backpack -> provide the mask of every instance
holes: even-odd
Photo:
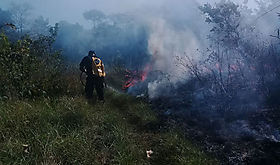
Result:
[[[96,57],[92,57],[92,62],[93,60],[92,64],[92,68],[93,74],[94,74],[100,77],[105,77],[106,75],[103,63],[100,58]]]

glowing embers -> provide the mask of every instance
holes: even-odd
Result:
[[[148,66],[147,64],[143,71],[133,71],[126,69],[125,78],[126,80],[122,88],[123,90],[127,90],[127,89],[136,85],[137,83],[142,82],[146,80],[149,72],[150,72],[151,68],[151,67],[148,63]]]

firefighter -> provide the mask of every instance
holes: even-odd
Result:
[[[89,99],[93,98],[93,90],[95,89],[98,96],[98,99],[103,102],[104,102],[104,79],[106,75],[104,68],[104,65],[100,58],[96,56],[96,55],[95,51],[91,51],[93,50],[89,51],[88,56],[84,57],[81,62],[80,65],[80,69],[81,71],[86,73],[87,75],[85,89],[85,91],[87,99]]]

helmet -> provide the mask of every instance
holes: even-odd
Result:
[[[90,50],[88,54],[88,56],[96,56],[96,54],[94,50]]]

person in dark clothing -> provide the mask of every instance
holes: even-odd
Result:
[[[95,88],[98,98],[100,101],[104,101],[104,78],[106,75],[104,68],[104,65],[100,58],[95,55],[97,54],[93,51],[89,51],[88,56],[84,57],[81,62],[80,65],[80,69],[81,71],[86,73],[87,75],[86,83],[85,87],[85,91],[87,99],[89,99],[93,98],[93,92]]]

